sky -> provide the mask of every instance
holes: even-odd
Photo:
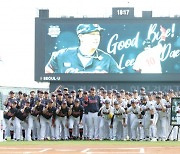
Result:
[[[49,16],[52,17],[70,16],[81,17],[107,17],[111,16],[112,7],[135,7],[135,16],[142,16],[142,10],[153,10],[153,16],[173,16],[179,13],[180,16],[180,11],[178,12],[180,4],[179,0],[118,0],[65,0],[1,0],[0,3],[0,68],[0,86],[30,87],[49,87],[49,83],[38,83],[34,81],[34,48],[35,40],[34,42],[35,34],[35,17],[39,17],[38,16],[39,9],[49,9]]]

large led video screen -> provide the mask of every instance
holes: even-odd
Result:
[[[101,19],[75,18],[45,19],[37,18],[36,21],[35,56],[35,80],[38,81],[179,81],[180,69],[180,25],[179,18],[160,18],[144,19],[142,18],[128,19],[99,18]]]

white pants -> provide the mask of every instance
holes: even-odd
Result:
[[[127,127],[125,127],[122,125],[123,119],[118,118],[114,118],[113,125],[113,138],[119,140],[123,140],[127,138]]]
[[[101,118],[100,125],[100,129],[99,127],[100,131],[100,135],[99,133],[100,139],[112,139],[112,128],[110,128],[111,120],[109,119],[110,120],[103,118]]]
[[[62,139],[68,139],[68,130],[66,126],[67,122],[67,117],[61,117],[57,116],[55,122],[55,136],[57,140]]]
[[[159,116],[157,122],[157,126],[156,124],[157,128],[157,138],[160,138],[165,140],[166,138],[166,116],[162,117]]]
[[[44,118],[41,114],[40,118],[40,122],[41,128],[40,130],[41,134],[40,132],[41,136],[41,140],[44,140],[47,130],[46,131],[47,127],[48,126],[49,126],[51,134],[51,139],[54,139],[55,138],[54,133],[54,127],[52,125],[52,118],[48,119]]]
[[[40,121],[39,117],[35,116],[32,116],[33,124],[33,139],[37,138],[39,141],[41,139],[40,132]]]
[[[79,127],[80,117],[76,118],[72,116],[70,116],[69,119],[69,129],[73,129],[73,136],[78,137],[79,137]]]
[[[98,139],[99,137],[99,132],[98,134],[99,126],[99,121],[98,112],[93,113],[91,112],[88,113],[89,128],[89,138],[92,139]]]
[[[89,137],[89,132],[88,119],[88,114],[83,114],[82,122],[83,124],[83,137]]]
[[[10,117],[10,119],[7,119],[3,118],[3,129],[5,132],[5,138],[6,140],[9,135],[9,132],[14,130],[13,121]],[[15,136],[14,137],[15,139]]]
[[[137,130],[139,126],[139,119],[135,116],[133,116],[132,121],[131,127],[132,139],[138,139],[136,138],[140,136],[141,135],[136,133],[139,132]]]
[[[155,138],[156,136],[156,129],[154,124],[154,126],[153,128],[154,120],[153,118],[152,123],[151,125],[151,116],[149,115],[145,115],[144,118],[144,127],[145,137],[150,137]],[[152,131],[151,135],[150,136],[150,131]]]
[[[25,140],[30,141],[31,141],[31,130],[28,123],[28,119],[27,121],[21,121],[19,118],[15,117],[16,118],[12,121],[15,122],[13,124],[15,127],[16,139],[19,140],[21,139],[22,131],[22,126],[25,130]]]

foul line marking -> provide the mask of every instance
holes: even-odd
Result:
[[[83,153],[87,153],[90,149],[91,148],[87,148],[81,151]]]
[[[56,151],[67,152],[71,152],[76,151],[78,150],[66,149],[53,149]]]
[[[38,151],[41,153],[45,152],[49,150],[51,150],[51,148],[45,148],[45,149]]]
[[[145,152],[144,153],[144,148],[140,148],[140,154],[144,154]]]
[[[144,148],[87,148],[83,150],[80,152],[88,154],[97,153],[120,153],[118,154],[128,153],[126,152],[100,152],[102,151],[96,152],[91,151],[89,150],[94,150],[99,149],[97,150],[102,149],[106,149],[109,150],[107,149],[111,150],[110,149],[114,150],[112,149],[117,150],[139,150],[139,152],[127,152],[130,153],[137,153],[144,154]]]

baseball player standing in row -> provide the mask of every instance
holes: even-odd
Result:
[[[122,107],[121,106],[119,102],[117,101],[115,101],[114,104],[114,109],[113,116],[111,120],[111,125],[113,129],[113,138],[110,140],[125,140],[127,137],[127,131],[126,127],[127,123],[127,116],[125,112],[125,109]],[[120,130],[118,130],[118,127],[120,127]]]
[[[41,138],[40,133],[41,135],[40,128],[40,115],[42,114],[43,108],[44,106],[42,104],[40,99],[36,99],[35,105],[32,107],[31,113],[33,121],[33,125],[34,123],[33,128],[34,126],[33,133],[33,137],[34,141],[35,139],[40,140]]]
[[[55,128],[56,140],[64,139],[67,140],[68,138],[68,128],[67,130],[68,125],[68,121],[69,117],[68,113],[69,111],[69,106],[68,108],[66,100],[63,100],[60,106],[57,107],[56,113],[56,117],[55,124],[56,124]]]
[[[99,110],[101,107],[101,105],[100,96],[96,95],[96,91],[95,87],[91,87],[90,91],[90,95],[88,97],[88,113],[89,129],[89,138],[90,140],[95,139],[99,139],[99,121],[98,114]]]
[[[103,117],[102,118],[100,121],[99,134],[100,140],[107,139],[112,139],[112,130],[111,123],[111,119],[113,115],[113,108],[110,104],[110,100],[108,99],[105,100],[105,105],[102,106],[100,110],[101,113],[99,114]]]
[[[82,105],[84,109],[83,117],[82,121],[83,119],[83,134],[84,140],[88,139],[89,137],[89,123],[88,118],[89,120],[88,115],[88,93],[89,92],[85,91],[84,90],[83,95]]]
[[[157,139],[160,140],[165,141],[166,139],[166,108],[163,103],[162,98],[160,96],[156,96],[156,101],[155,106],[157,114],[157,125],[156,123],[157,127]]]
[[[41,140],[44,140],[45,138],[46,133],[45,135],[46,132],[47,134],[47,126],[49,126],[51,134],[51,139],[54,140],[55,138],[54,132],[55,122],[56,109],[57,108],[53,107],[53,101],[51,100],[49,100],[47,105],[43,108],[42,115],[40,115],[40,119],[41,131]]]
[[[136,140],[137,136],[137,129],[141,124],[142,126],[142,118],[141,111],[140,107],[135,100],[131,100],[131,108],[130,106],[127,110],[127,114],[128,113],[132,112],[132,115],[135,115],[130,118],[132,118],[131,121],[132,121],[131,128],[132,137],[131,140],[134,141]]]
[[[70,139],[73,139],[74,136],[74,140],[75,139],[78,139],[79,138],[79,134],[80,134],[80,139],[82,139],[83,131],[82,120],[83,112],[83,108],[80,104],[80,100],[79,99],[75,99],[74,105],[70,107],[69,112],[69,133]],[[72,136],[73,133],[75,135],[73,136]],[[74,130],[74,133],[73,132]]]

